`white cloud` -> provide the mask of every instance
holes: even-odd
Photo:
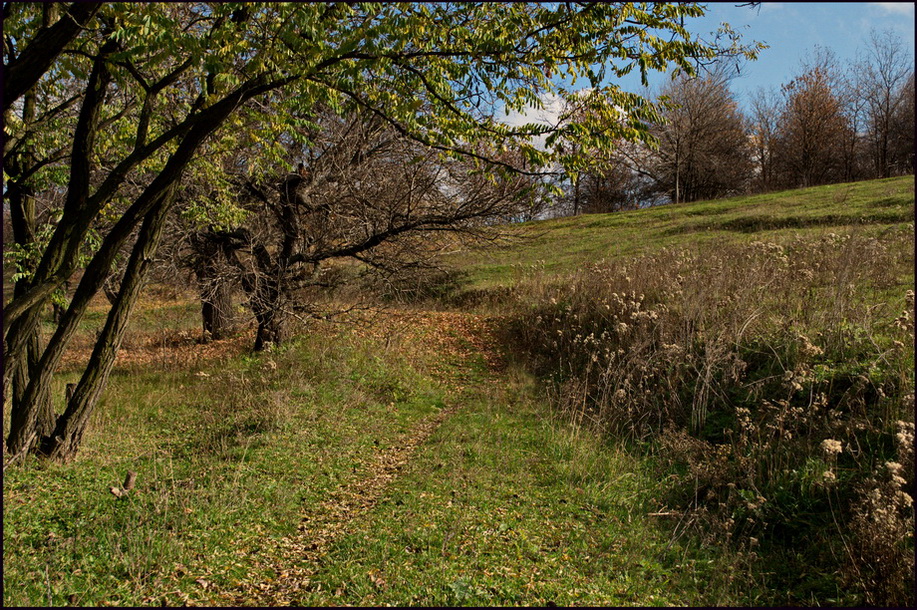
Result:
[[[519,126],[529,123],[535,123],[556,126],[564,106],[564,101],[560,96],[550,93],[545,93],[540,96],[540,100],[544,108],[536,108],[527,104],[521,111],[512,110],[499,120],[510,126]]]
[[[914,15],[914,4],[909,2],[872,2],[871,5],[881,8],[884,11],[890,13],[904,15]]]
[[[552,126],[557,126],[559,119],[564,107],[564,100],[559,96],[552,93],[544,93],[539,98],[544,108],[537,108],[526,104],[521,111],[512,110],[508,112],[504,111],[506,115],[498,119],[509,126],[517,127],[525,124],[534,123]],[[546,150],[546,136],[539,136],[532,140],[535,147],[542,150]]]

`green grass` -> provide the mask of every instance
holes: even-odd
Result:
[[[466,274],[464,288],[471,291],[511,285],[520,274],[533,267],[543,268],[548,274],[561,274],[601,259],[621,259],[655,252],[662,248],[694,248],[703,244],[760,240],[779,241],[790,238],[856,229],[876,235],[887,229],[914,223],[914,176],[894,178],[692,203],[661,206],[642,210],[590,215],[527,223],[518,231],[519,241],[501,248],[455,254],[448,260]]]
[[[294,530],[304,508],[316,504],[343,481],[362,476],[362,468],[377,443],[387,443],[442,404],[437,388],[406,365],[390,358],[383,364],[369,352],[370,346],[341,337],[332,351],[321,338],[300,341],[282,352],[189,371],[116,372],[96,415],[78,458],[69,465],[46,465],[35,461],[7,470],[4,482],[4,605],[66,604],[72,594],[78,605],[157,603],[161,599],[173,604],[185,599],[175,591],[194,592],[198,578],[224,588],[253,569],[252,556]],[[108,490],[121,484],[128,469],[137,472],[137,486],[127,497],[117,498]],[[391,385],[408,388],[394,398]]]
[[[334,493],[366,478],[375,455],[448,405],[457,408],[415,452],[374,504],[349,516],[294,602],[318,605],[662,605],[844,603],[855,598],[825,592],[835,583],[813,566],[808,575],[763,576],[750,551],[719,543],[705,548],[669,515],[662,501],[669,487],[653,454],[599,436],[558,415],[545,385],[517,368],[498,374],[487,369],[477,347],[460,341],[463,354],[438,350],[434,328],[422,326],[402,334],[397,328],[376,325],[376,338],[362,336],[356,327],[324,325],[277,351],[185,365],[160,356],[116,366],[76,461],[62,466],[31,459],[4,472],[4,606],[222,603],[242,583],[270,582],[297,558],[282,556],[280,543]],[[836,233],[879,237],[913,235],[914,178],[907,177],[628,212],[531,223],[519,229],[527,238],[497,251],[458,252],[451,259],[465,274],[464,292],[487,292],[497,313],[513,310],[518,283],[556,280],[599,259],[628,262],[641,255],[757,240],[784,243]],[[138,308],[124,346],[134,348],[184,333],[180,348],[193,351],[199,327],[197,304],[158,299]],[[898,274],[894,278],[869,277],[870,300],[888,304],[877,312],[887,317],[913,285],[913,272]],[[85,347],[105,319],[103,302],[82,322],[80,342]],[[112,494],[129,469],[137,473],[137,487],[121,499]],[[56,377],[54,395],[61,402],[65,383],[77,380],[69,369]],[[850,376],[870,371],[867,363],[850,362]],[[770,585],[795,579],[793,594]]]
[[[645,465],[619,449],[605,445],[590,434],[549,418],[530,380],[518,375],[513,382],[492,379],[469,391],[462,409],[447,420],[412,460],[409,470],[394,483],[384,500],[353,524],[332,548],[302,604],[471,606],[571,604],[664,606],[703,603],[735,603],[748,600],[722,583],[729,566],[717,565],[714,554],[670,544],[671,536],[654,522],[651,494],[658,484],[651,480]],[[715,579],[720,586],[713,592],[708,585]]]
[[[652,483],[633,458],[551,419],[528,377],[507,384],[488,373],[480,359],[445,358],[453,383],[445,385],[393,353],[381,358],[378,346],[343,332],[336,336],[301,340],[280,352],[190,371],[116,372],[76,462],[51,466],[34,461],[8,471],[4,487],[4,605],[127,605],[214,601],[214,592],[232,589],[239,581],[270,581],[283,566],[274,549],[333,490],[366,475],[364,468],[376,446],[385,446],[450,401],[464,405],[425,444],[379,503],[347,528],[322,563],[305,604],[502,604],[569,603],[670,605],[700,600],[713,565],[668,544],[668,537],[646,515]],[[127,470],[137,471],[137,487],[119,499],[107,490],[119,486]]]

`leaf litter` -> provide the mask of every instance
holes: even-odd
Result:
[[[201,586],[200,602],[182,595],[186,605],[278,606],[295,604],[314,588],[312,577],[321,569],[323,560],[338,537],[347,532],[351,524],[379,503],[392,481],[404,470],[415,450],[425,442],[445,420],[461,407],[461,401],[456,401],[423,420],[388,446],[376,446],[372,455],[358,470],[362,476],[339,487],[317,506],[307,507],[302,515],[297,533],[282,539],[251,560],[250,577],[226,591],[212,592],[212,582]],[[445,384],[458,390],[469,381],[466,368],[474,358],[481,358],[491,373],[505,368],[504,360],[495,347],[493,320],[479,315],[450,312],[375,311],[372,324],[357,324],[355,333],[389,342],[394,336],[409,343],[415,355],[428,363],[430,354],[436,356],[428,369]],[[384,587],[385,583],[377,571],[368,575],[376,587]],[[273,577],[261,580],[255,575],[273,573]]]

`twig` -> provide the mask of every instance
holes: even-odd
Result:
[[[682,515],[675,527],[673,532],[673,536],[668,543],[665,548],[664,552],[667,552],[671,547],[687,530],[688,524],[683,527],[680,533],[678,533],[678,529],[684,521],[685,517],[691,512],[691,506],[689,505]],[[695,504],[696,506],[696,499]]]
[[[48,607],[53,606],[52,599],[52,593],[48,569],[48,565],[46,563],[44,573],[45,571],[45,578],[47,591],[47,595]]]
[[[21,457],[25,455],[28,451],[34,438],[36,433],[34,431],[28,439],[21,450],[16,454],[6,460],[3,466],[3,472],[11,465]]]

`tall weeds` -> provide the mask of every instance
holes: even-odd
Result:
[[[621,263],[598,263],[558,282],[534,271],[516,286],[517,315],[510,331],[531,366],[551,379],[556,406],[567,416],[617,438],[651,442],[671,483],[664,501],[693,511],[707,534],[747,549],[760,544],[774,551],[802,544],[831,564],[819,568],[867,604],[913,603],[913,510],[910,496],[914,481],[913,440],[914,360],[913,291],[904,292],[902,281],[913,267],[913,226],[877,237],[828,233],[817,238],[708,247],[701,251],[671,250]]]

